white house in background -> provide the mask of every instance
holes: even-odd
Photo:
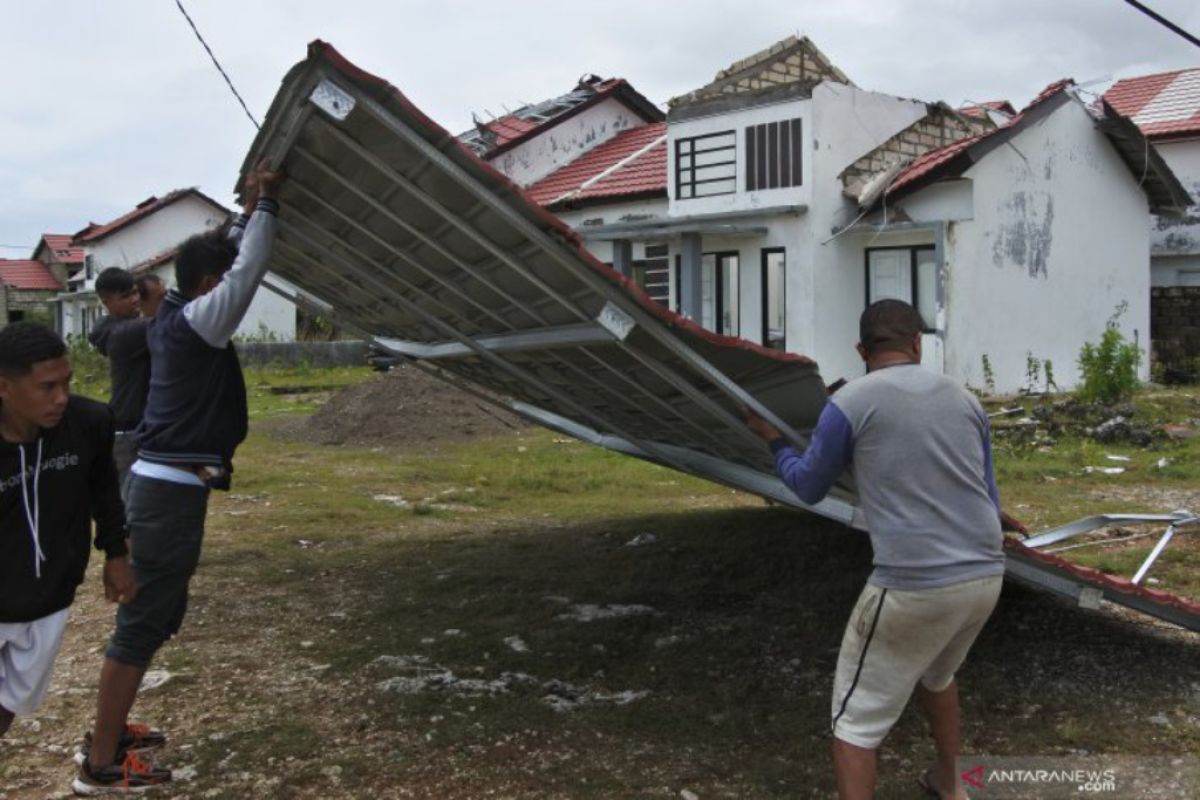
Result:
[[[1103,94],[1103,100],[1119,113],[1132,119],[1149,139],[1194,198],[1200,197],[1200,67],[1119,80]],[[1186,215],[1179,217],[1157,217],[1152,220],[1151,240],[1151,278],[1153,286],[1200,286],[1200,207],[1193,206]]]
[[[1131,123],[1114,113],[1094,115],[1075,97],[1067,80],[1053,85],[1019,115],[963,114],[949,107],[867,91],[856,86],[807,39],[791,37],[720,72],[712,83],[671,102],[666,121],[633,125],[526,186],[530,195],[581,233],[594,255],[637,279],[650,294],[713,330],[814,357],[827,380],[863,374],[854,350],[859,313],[873,300],[897,296],[914,303],[926,318],[926,363],[970,385],[984,387],[983,356],[988,357],[997,391],[1016,391],[1025,383],[1027,356],[1053,361],[1059,387],[1077,383],[1076,359],[1083,342],[1096,340],[1118,306],[1126,309],[1119,322],[1129,335],[1148,336],[1149,287],[1147,209],[1176,214],[1191,201],[1177,179]]]
[[[131,211],[106,224],[91,223],[73,237],[73,245],[82,250],[84,267],[67,278],[67,290],[59,295],[59,331],[65,335],[85,336],[103,310],[94,291],[95,278],[104,269],[115,266],[135,271],[155,271],[173,287],[173,262],[175,249],[188,237],[219,226],[230,216],[230,211],[195,188],[175,190],[161,198],[151,196]],[[246,336],[269,336],[279,340],[295,339],[296,310],[290,302],[262,288],[258,293],[236,334]]]

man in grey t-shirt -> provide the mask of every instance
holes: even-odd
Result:
[[[937,753],[937,765],[923,774],[922,785],[943,798],[965,797],[954,768],[959,752],[959,703],[955,673],[998,600],[1004,567],[1001,527],[1024,532],[1024,527],[1001,510],[993,472],[988,419],[977,400],[951,379],[920,366],[922,321],[912,306],[892,299],[873,303],[861,316],[859,350],[869,374],[846,385],[826,404],[803,456],[792,449],[774,427],[748,412],[748,426],[771,446],[780,478],[807,504],[819,501],[847,467],[853,471],[874,554],[874,569],[848,622],[839,657],[832,705],[835,768],[840,798],[872,798],[876,780],[876,751],[915,689],[929,716]]]

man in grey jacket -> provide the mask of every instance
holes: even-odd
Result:
[[[803,455],[790,448],[777,429],[748,412],[748,426],[771,446],[780,478],[807,504],[821,500],[846,468],[852,469],[871,540],[875,567],[849,619],[839,654],[832,703],[833,751],[839,795],[844,800],[866,800],[874,796],[877,750],[915,690],[929,716],[938,763],[921,777],[924,788],[943,798],[965,798],[955,770],[959,749],[959,700],[955,674],[998,600],[1004,569],[1001,527],[1024,532],[1024,527],[1001,510],[993,470],[988,418],[977,400],[953,380],[920,366],[922,321],[915,309],[899,300],[883,300],[868,307],[861,318],[858,351],[869,373],[840,389],[827,403]]]

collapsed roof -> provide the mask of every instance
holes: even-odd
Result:
[[[623,79],[602,79],[594,75],[586,75],[571,92],[536,103],[526,105],[499,118],[486,122],[476,120],[475,128],[459,135],[459,139],[480,157],[491,159],[551,129],[574,116],[609,98],[618,100],[646,122],[659,122],[665,118],[664,113]]]
[[[879,169],[872,171],[866,169],[842,173],[847,192],[857,200],[861,208],[869,209],[884,198],[893,199],[918,190],[938,181],[958,177],[991,151],[1007,142],[1034,121],[1070,102],[1080,103],[1072,91],[1075,85],[1069,78],[1051,83],[1019,113],[1002,126],[985,128],[967,136],[968,129],[956,125],[946,130],[961,134],[949,143],[934,147],[914,148],[919,154],[914,157],[910,152],[898,158],[884,158],[883,146],[869,157],[878,162]],[[1095,126],[1110,142],[1122,160],[1139,181],[1139,188],[1146,194],[1152,213],[1167,216],[1181,216],[1192,202],[1189,194],[1160,155],[1133,123],[1106,102],[1102,102],[1099,109],[1087,109],[1093,116]]]

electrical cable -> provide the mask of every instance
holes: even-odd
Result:
[[[1196,46],[1200,46],[1200,40],[1179,26],[1159,14],[1137,0],[1125,0],[1126,3]]]
[[[181,0],[176,0],[176,4],[196,36],[208,54],[214,65],[224,79],[229,88],[256,129],[262,128],[251,112],[243,99],[236,89],[233,83],[223,68],[182,4]]]

